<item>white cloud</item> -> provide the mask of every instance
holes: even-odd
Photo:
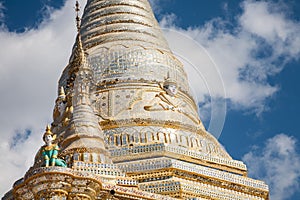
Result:
[[[203,46],[216,64],[217,70],[220,74],[226,89],[226,96],[223,96],[223,87],[215,88],[215,93],[209,95],[217,95],[228,99],[232,108],[237,109],[253,110],[257,114],[259,114],[267,109],[266,101],[276,93],[280,88],[276,85],[271,85],[268,81],[269,78],[277,74],[282,70],[286,63],[299,58],[300,52],[300,34],[300,23],[288,18],[284,11],[281,4],[268,1],[254,1],[246,0],[241,4],[243,13],[236,17],[236,24],[217,18],[207,22],[203,27],[192,27],[185,29],[175,26],[176,16],[173,14],[165,16],[160,23],[163,27],[175,30],[188,37],[192,38],[194,43],[197,43]],[[207,74],[207,72],[210,68],[205,66],[208,64],[197,58],[202,52],[198,53],[198,49],[189,48],[185,48],[179,40],[172,40],[167,30],[166,35],[169,40],[170,45],[181,49],[186,59],[190,61],[195,66],[203,73],[209,76],[205,77],[207,83],[213,83],[213,85],[209,84],[208,88],[215,87],[215,83],[219,81],[214,73]],[[199,99],[203,99],[203,95],[208,95],[208,90],[200,86],[200,88],[197,94]],[[191,76],[191,82],[196,82],[195,77]]]
[[[244,162],[246,163],[249,171],[249,175],[255,178],[261,179],[266,181],[270,188],[270,195],[272,200],[281,200],[288,199],[296,192],[300,191],[299,185],[300,177],[300,159],[299,152],[297,152],[297,145],[298,141],[294,138],[284,134],[280,134],[268,139],[264,147],[262,148],[257,147],[243,157]]]
[[[1,112],[0,117],[1,136],[0,145],[0,158],[3,162],[0,163],[1,173],[0,186],[0,197],[10,189],[14,181],[22,177],[33,162],[34,156],[40,145],[42,145],[42,135],[47,123],[51,123],[52,111],[57,93],[56,91],[58,79],[69,58],[72,46],[75,40],[76,28],[75,23],[74,2],[70,0],[66,4],[61,10],[52,11],[51,9],[46,12],[51,12],[36,29],[30,29],[23,33],[9,32],[3,25],[0,31],[0,41],[1,45],[0,62],[0,94],[1,92],[0,107]],[[25,130],[31,130],[30,134]]]
[[[242,4],[244,11],[243,15],[239,19],[239,20],[244,29],[251,33],[255,34],[269,41],[276,42],[275,40],[286,41],[295,30],[294,28],[296,24],[292,21],[287,18],[284,11],[281,6],[283,4],[277,3],[270,3],[263,1],[258,2],[252,1],[247,1]]]
[[[4,12],[5,8],[2,1],[1,3],[0,1],[0,27],[3,26],[3,23],[5,19],[5,16],[3,10]]]

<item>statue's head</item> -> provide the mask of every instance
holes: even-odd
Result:
[[[177,93],[178,92],[177,87],[177,83],[174,81],[169,79],[169,78],[167,79],[166,79],[163,85],[163,87],[167,94],[171,96],[175,96]]]
[[[46,129],[46,131],[43,136],[43,138],[44,142],[48,145],[51,145],[52,143],[56,138],[56,134],[53,134],[50,129],[50,128],[49,124]]]

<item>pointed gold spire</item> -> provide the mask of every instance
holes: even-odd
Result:
[[[75,4],[76,19],[76,23],[78,34],[80,30],[80,22],[81,20],[79,16],[80,6],[79,2],[77,0]]]
[[[87,68],[87,70],[91,70],[88,66],[88,62],[87,60],[85,51],[84,51],[81,39],[81,35],[79,31],[80,28],[79,21],[76,21],[79,23],[77,24],[78,32],[76,38],[75,44],[74,44],[71,56],[70,55],[69,63],[65,70],[64,70],[63,74],[67,74],[67,76],[62,78],[61,79],[59,85],[60,87],[64,87],[67,89],[66,90],[67,95],[68,93],[73,87],[76,76],[79,70],[79,67]]]
[[[79,66],[86,62],[85,53],[83,49],[81,38],[80,29],[81,18],[79,17],[80,5],[78,1],[77,0],[75,5],[76,17],[76,24],[78,33],[76,39],[75,45],[73,49],[73,55],[70,57],[72,58],[80,62],[75,64]]]
[[[74,152],[81,153],[88,153],[86,152],[102,155],[101,163],[110,163],[112,162],[109,156],[109,152],[105,149],[104,134],[98,122],[98,120],[91,106],[90,99],[90,88],[93,83],[93,72],[86,58],[86,54],[83,48],[81,39],[80,26],[81,20],[79,16],[80,6],[77,0],[75,6],[76,15],[77,35],[76,39],[67,69],[70,76],[68,80],[71,91],[72,99],[72,106],[70,107],[72,114],[68,128],[65,133],[65,137],[61,142],[63,155],[73,154]]]

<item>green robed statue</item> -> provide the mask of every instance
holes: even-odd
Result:
[[[42,155],[45,161],[45,165],[46,167],[53,166],[58,166],[65,167],[67,166],[65,161],[61,159],[58,158],[58,154],[59,148],[57,144],[56,143],[52,143],[55,141],[56,137],[56,135],[51,132],[49,124],[46,129],[46,131],[43,136],[43,139],[46,145],[43,146],[42,151]]]

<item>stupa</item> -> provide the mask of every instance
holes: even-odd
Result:
[[[58,95],[53,113],[53,123],[46,130],[43,136],[45,143],[36,155],[34,164],[21,179],[15,182],[12,189],[4,196],[4,200],[20,199],[24,200],[77,199],[91,200],[100,199],[199,199],[256,200],[269,199],[269,189],[265,182],[247,177],[247,169],[244,163],[233,159],[224,149],[213,135],[206,131],[198,115],[198,106],[191,94],[186,73],[182,64],[173,54],[169,48],[151,8],[148,0],[88,0],[82,18],[77,17],[78,32],[69,62],[63,71],[58,84]],[[76,9],[78,12],[79,6],[77,1]]]

